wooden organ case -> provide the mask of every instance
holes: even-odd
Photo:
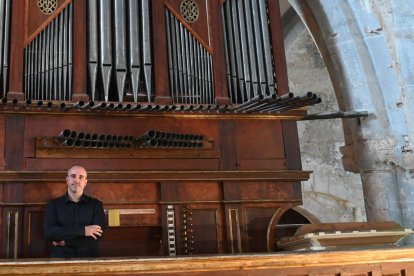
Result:
[[[301,181],[309,179],[309,172],[301,170],[296,121],[306,114],[305,106],[321,102],[313,93],[298,96],[288,91],[286,68],[278,0],[26,0],[22,1],[0,0],[0,168],[1,258],[35,258],[48,256],[51,244],[43,238],[43,211],[47,201],[64,193],[66,171],[71,165],[80,164],[88,170],[89,183],[85,192],[103,201],[108,223],[100,245],[102,256],[148,256],[233,253],[274,251],[277,222],[287,210],[302,203]]]

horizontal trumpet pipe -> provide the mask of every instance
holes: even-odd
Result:
[[[72,105],[72,108],[84,108],[85,104],[84,101],[79,101],[75,103]]]
[[[96,104],[90,109],[96,110],[99,109],[97,110],[105,109],[107,106],[108,105],[104,102],[100,102],[102,103]]]
[[[266,97],[261,100],[259,100],[252,104],[241,108],[236,109],[235,111],[240,112],[246,113],[247,112],[251,112],[254,110],[258,110],[256,109],[261,108],[267,106],[272,103],[278,99],[278,97],[276,94],[272,94]],[[293,98],[293,94],[292,92],[292,96]]]
[[[65,129],[59,133],[58,137],[65,138],[75,138],[77,134],[75,133],[77,132],[72,131],[69,129]]]
[[[258,95],[253,98],[252,98],[248,101],[245,102],[241,104],[236,106],[237,107],[232,108],[232,110],[239,110],[243,108],[249,107],[260,101],[264,99],[264,95]]]
[[[283,109],[293,109],[295,105],[302,103],[306,103],[317,99],[317,95],[312,93],[313,92],[309,92],[304,95],[295,97],[291,99],[287,100],[283,102],[281,101],[277,101],[274,105],[256,110],[257,111],[263,112],[270,111],[275,111]]]

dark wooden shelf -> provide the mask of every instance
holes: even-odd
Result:
[[[105,182],[134,182],[157,181],[167,182],[188,181],[236,181],[240,182],[265,181],[286,181],[290,182],[301,181],[305,181],[309,179],[310,171],[288,170],[261,170],[259,171],[88,171],[88,178],[94,181]],[[59,171],[54,172],[50,171],[2,171],[0,174],[0,182],[60,182],[65,179],[67,172]]]

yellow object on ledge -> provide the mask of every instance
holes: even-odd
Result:
[[[108,225],[109,227],[120,226],[120,211],[115,209],[111,209],[113,210],[108,210]]]

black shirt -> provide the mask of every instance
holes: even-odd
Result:
[[[58,198],[52,200],[48,202],[45,212],[44,223],[44,233],[47,240],[56,241],[65,241],[65,246],[53,246],[52,253],[52,257],[60,257],[64,258],[79,257],[95,257],[99,256],[98,247],[98,241],[91,237],[85,235],[85,226],[90,225],[100,225],[103,229],[105,225],[105,217],[102,202],[96,199],[83,194],[78,202],[74,202],[70,200],[68,193]]]

